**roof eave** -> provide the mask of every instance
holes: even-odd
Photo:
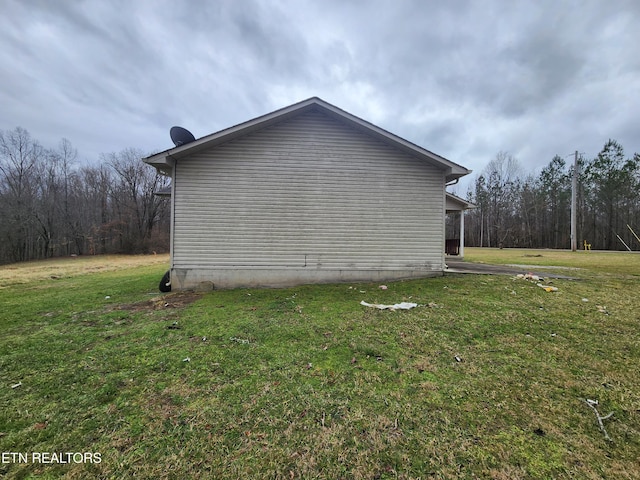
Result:
[[[461,198],[456,195],[446,191],[446,196],[447,202],[450,202],[460,207],[460,210],[466,210],[476,208],[478,206]],[[446,209],[449,211],[460,211],[457,209]]]
[[[447,183],[458,180],[462,177],[472,173],[472,170],[467,169],[463,167],[458,166],[449,169],[449,170],[445,175],[445,180]]]
[[[300,102],[198,139],[191,143],[172,148],[142,160],[160,170],[169,171],[173,168],[175,161],[187,156],[246,135],[283,121],[310,109],[319,108],[324,112],[362,132],[380,140],[413,156],[417,157],[438,168],[445,171],[445,179],[448,183],[472,172],[468,169],[402,138],[328,103],[316,96]]]
[[[166,174],[171,175],[173,168],[175,164],[175,158],[168,152],[170,151],[166,151],[141,159],[146,163],[154,167],[161,172]]]
[[[153,156],[143,159],[147,163],[155,166],[164,165],[168,162],[164,159],[169,158],[174,162],[171,166],[172,167],[175,161],[187,156],[246,135],[267,127],[272,124],[281,122],[294,115],[298,114],[304,109],[312,106],[316,103],[317,97],[312,98],[242,123],[222,130],[206,136],[184,145],[178,146],[159,153]]]
[[[380,140],[413,156],[416,156],[441,169],[446,171],[445,177],[447,182],[451,181],[471,173],[468,169],[407,140],[341,109],[316,98],[319,104],[327,111],[332,113],[340,119],[346,120],[357,129],[367,134],[372,135]]]

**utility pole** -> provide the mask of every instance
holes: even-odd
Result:
[[[574,165],[572,183],[571,210],[571,250],[575,252],[577,249],[577,229],[576,225],[577,201],[577,183],[578,171],[577,173],[578,165],[578,152],[576,149],[574,159]]]

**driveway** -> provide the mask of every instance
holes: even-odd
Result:
[[[445,258],[445,262],[448,267],[445,271],[445,275],[453,273],[458,274],[481,274],[504,275],[513,275],[531,273],[540,277],[547,278],[555,278],[572,279],[573,277],[556,273],[552,270],[557,267],[544,267],[529,265],[500,265],[466,262],[459,258],[450,256]],[[567,271],[563,267],[560,271]]]

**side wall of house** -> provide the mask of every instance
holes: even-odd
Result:
[[[280,286],[314,282],[369,281],[442,274],[443,262],[445,197],[443,172],[319,112],[309,112],[178,162],[174,171],[174,215],[172,281],[174,288],[192,288],[202,282],[213,282],[216,288],[243,286]]]

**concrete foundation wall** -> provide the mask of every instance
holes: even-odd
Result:
[[[285,287],[305,284],[320,283],[367,282],[378,282],[414,278],[421,278],[439,276],[443,275],[442,267],[438,268],[425,268],[407,270],[330,270],[308,269],[219,269],[214,270],[203,268],[173,268],[171,274],[172,290],[183,290],[192,289],[201,290],[226,289],[242,287]]]

